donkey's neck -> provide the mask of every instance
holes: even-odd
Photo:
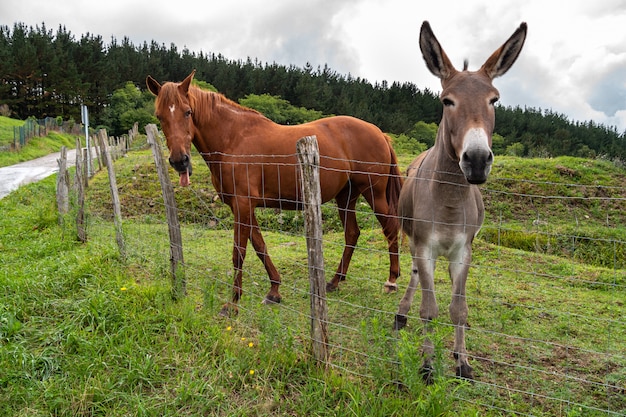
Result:
[[[434,191],[432,195],[440,196],[445,198],[446,202],[463,201],[467,196],[472,188],[460,168],[459,161],[455,159],[454,152],[450,143],[450,139],[444,136],[443,130],[440,126],[435,144],[429,151],[422,167],[426,170],[431,172],[426,174],[431,176],[432,180],[430,187]]]

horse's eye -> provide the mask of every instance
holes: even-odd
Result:
[[[187,110],[184,115],[185,115],[186,118],[189,118],[192,114],[192,110]]]
[[[443,105],[447,107],[455,106],[454,105],[454,101],[448,98],[443,98],[442,101]]]

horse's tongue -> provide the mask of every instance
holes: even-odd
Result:
[[[189,173],[190,172],[186,171],[182,173],[181,172],[179,178],[179,182],[180,186],[185,187],[186,187],[190,185],[190,178]]]

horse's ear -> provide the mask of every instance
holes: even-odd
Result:
[[[482,71],[485,71],[488,76],[492,79],[502,75],[508,71],[515,62],[519,55],[524,44],[527,32],[527,25],[524,21],[520,26],[506,42],[497,50],[493,53],[481,68]]]
[[[180,83],[179,88],[182,92],[186,94],[187,93],[192,81],[196,71],[195,69]]]
[[[422,54],[428,68],[435,76],[439,77],[442,81],[449,78],[457,72],[436,38],[432,30],[428,21],[424,21],[421,27],[419,43]]]
[[[154,94],[156,96],[158,96],[159,92],[160,92],[161,86],[154,78],[149,75],[148,75],[146,79],[146,83],[148,90]]]

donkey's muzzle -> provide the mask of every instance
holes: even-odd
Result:
[[[462,171],[470,184],[481,184],[485,183],[489,174],[490,173],[493,161],[493,153],[489,150],[475,150],[464,152],[461,158],[460,165]]]

